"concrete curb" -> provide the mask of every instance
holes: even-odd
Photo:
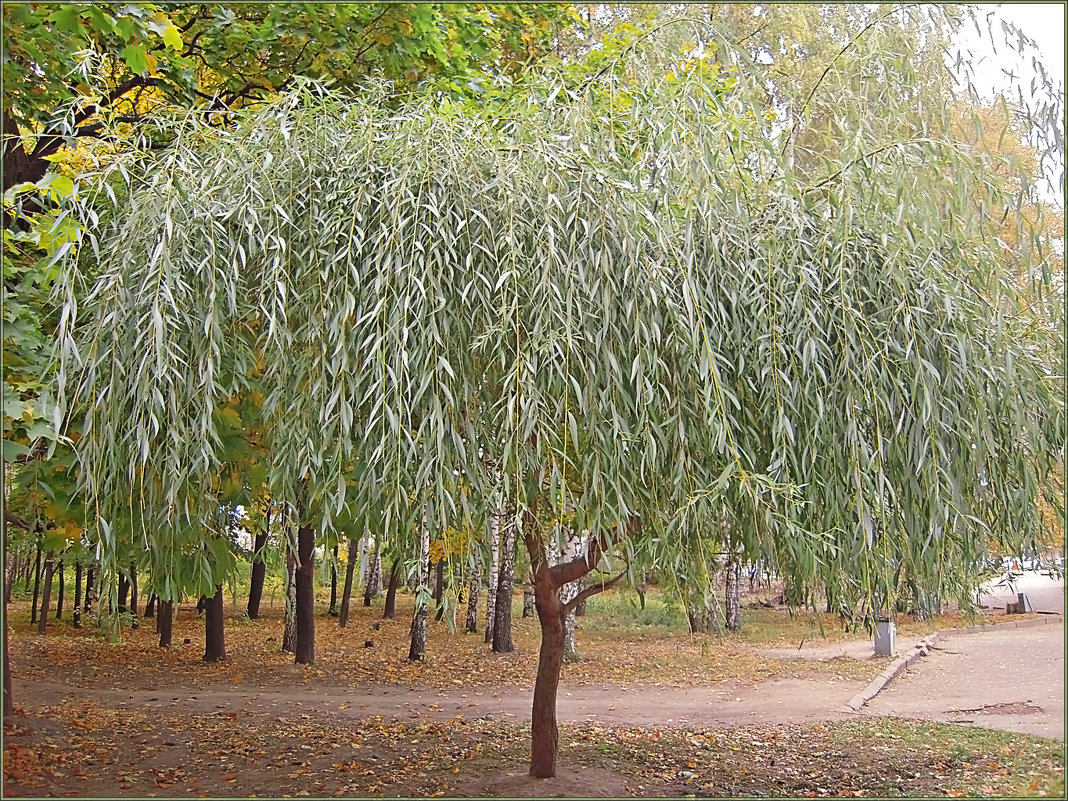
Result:
[[[941,634],[937,632],[923,639],[914,646],[909,653],[896,659],[886,668],[863,690],[858,693],[843,707],[838,711],[845,712],[856,712],[870,700],[876,696],[885,686],[910,665],[922,656],[927,655]]]
[[[950,635],[963,635],[987,632],[1003,628],[1022,629],[1055,624],[1063,625],[1063,616],[1056,614],[1052,614],[1047,617],[1031,620],[986,624],[945,629],[930,635],[917,643],[909,653],[895,660],[863,690],[858,693],[838,711],[848,713],[857,712],[905,669],[922,656],[926,656],[940,637]]]

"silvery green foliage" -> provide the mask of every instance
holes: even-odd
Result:
[[[389,108],[380,86],[346,97],[311,84],[209,136],[190,120],[176,126],[173,148],[131,172],[130,185],[81,254],[97,261],[96,275],[77,309],[74,270],[65,273],[68,303],[61,326],[61,393],[82,435],[77,444],[85,498],[102,516],[96,535],[106,552],[115,537],[106,520],[142,520],[150,544],[165,519],[195,528],[218,513],[217,475],[224,461],[217,409],[233,393],[261,392],[269,493],[321,529],[353,519],[385,535],[411,537],[425,515],[439,529],[490,516],[499,474],[517,513],[531,506],[616,542],[626,559],[670,568],[678,577],[712,560],[725,531],[752,556],[766,555],[784,572],[837,587],[850,600],[892,601],[900,566],[946,592],[966,589],[968,572],[993,537],[1017,545],[1036,534],[1035,496],[1061,442],[1057,385],[1040,367],[1044,331],[1023,324],[1004,270],[997,211],[1012,203],[985,163],[930,119],[915,133],[903,116],[866,125],[869,104],[835,95],[839,139],[817,154],[812,135],[802,171],[785,154],[782,130],[769,132],[759,65],[728,58],[724,70],[665,69],[636,58],[628,76],[609,72],[579,91],[559,80],[532,81],[507,108],[472,109],[433,98]],[[888,112],[904,116],[909,104],[897,97]],[[624,525],[636,517],[641,530],[624,537]]]

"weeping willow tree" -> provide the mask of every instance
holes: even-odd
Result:
[[[644,566],[669,566],[680,576],[705,576],[718,532],[730,525],[749,556],[765,555],[799,582],[835,582],[870,615],[894,600],[894,568],[907,553],[912,577],[934,592],[959,591],[990,538],[1033,539],[1038,521],[1034,500],[1061,444],[1056,380],[1041,368],[1042,329],[1017,323],[1017,291],[1004,281],[995,210],[1013,203],[981,157],[936,129],[875,151],[861,114],[819,177],[795,169],[768,117],[759,64],[729,59],[726,43],[667,61],[656,43],[578,87],[552,75],[517,88],[504,110],[425,98],[387,109],[380,86],[350,97],[308,83],[221,133],[186,119],[175,124],[172,150],[139,163],[117,162],[105,180],[124,175],[123,194],[94,198],[78,259],[95,264],[91,280],[72,266],[62,275],[59,392],[78,437],[79,479],[104,559],[115,547],[109,519],[142,520],[147,548],[162,529],[209,541],[220,506],[223,408],[232,397],[258,392],[266,491],[288,507],[306,559],[313,531],[323,537],[343,518],[417,549],[422,531],[482,527],[501,510],[524,544],[532,567],[542,642],[533,702],[531,774],[554,776],[557,748],[555,709],[566,616],[577,603]],[[549,536],[559,520],[587,536],[586,554],[554,566],[547,556]],[[559,589],[593,572],[587,587],[562,604]]]

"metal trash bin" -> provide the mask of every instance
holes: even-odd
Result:
[[[874,649],[877,656],[895,656],[897,652],[896,645],[896,623],[888,618],[879,618],[876,625]]]

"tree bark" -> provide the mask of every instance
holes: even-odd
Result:
[[[37,623],[37,635],[43,635],[46,629],[52,585],[55,567],[54,555],[51,550],[47,555],[45,562],[40,612]]]
[[[262,597],[265,578],[266,566],[263,553],[268,540],[268,531],[266,530],[256,535],[254,545],[253,559],[250,578],[250,589],[246,614],[250,620],[258,619]],[[267,526],[269,526],[270,517],[268,512]]]
[[[132,628],[138,628],[138,607],[139,593],[138,589],[136,565],[131,564],[129,576],[130,578],[130,613],[132,616]]]
[[[57,565],[58,578],[57,599],[55,618],[57,621],[62,619],[63,608],[64,604],[65,586],[65,565],[61,559]]]
[[[576,617],[576,610],[572,610],[565,617],[563,623],[563,659],[568,662],[577,661],[578,657],[575,641]],[[566,563],[577,558],[581,553],[582,540],[581,533],[568,528],[566,542],[564,547],[561,562]],[[566,604],[578,595],[583,579],[567,583],[560,587],[558,594],[561,604]]]
[[[158,600],[158,596],[154,593],[150,593],[147,598],[143,616],[146,618],[155,618],[156,614],[156,608]]]
[[[330,565],[331,579],[331,588],[330,601],[328,609],[328,615],[333,616],[338,616],[337,604],[338,576],[337,564],[339,553],[339,548],[336,542],[331,551],[333,557]]]
[[[87,613],[91,611],[92,605],[92,595],[94,586],[95,572],[93,567],[89,566],[86,571],[86,579],[84,603],[83,611]]]
[[[40,585],[42,565],[42,548],[40,538],[38,538],[36,549],[36,556],[34,576],[34,586],[31,610],[31,624],[37,622]]]
[[[741,560],[739,554],[731,553],[725,569],[725,624],[727,629],[731,631],[737,631],[741,623],[740,585],[741,573]]]
[[[339,615],[339,628],[346,628],[349,617],[352,591],[355,570],[358,559],[358,541],[354,539],[350,539],[348,544],[346,574]]]
[[[364,596],[364,607],[371,607],[373,598],[379,594],[381,590],[381,581],[382,577],[381,564],[381,552],[378,542],[375,541],[373,557],[370,561],[370,567],[365,585]]]
[[[72,616],[72,624],[74,628],[81,628],[82,584],[82,565],[76,562],[75,569],[75,580],[73,605]]]
[[[434,620],[439,623],[443,618],[445,610],[443,602],[444,590],[444,573],[445,563],[443,559],[437,563],[435,570],[435,582],[433,595],[436,611]]]
[[[478,600],[481,592],[482,578],[482,561],[480,553],[475,553],[472,562],[472,568],[469,586],[465,629],[466,633],[477,633],[478,607]]]
[[[496,599],[492,651],[499,653],[509,653],[515,650],[511,628],[511,603],[513,590],[515,559],[516,529],[513,510],[507,509],[501,540],[501,555]]]
[[[299,526],[298,531],[298,564],[295,583],[296,597],[296,628],[295,663],[300,664],[313,664],[315,657],[314,583],[314,555],[315,529],[309,526]]]
[[[535,612],[535,595],[533,581],[533,577],[528,574],[524,589],[524,600],[522,610],[522,618],[526,618],[534,616]]]
[[[172,641],[173,625],[174,605],[174,600],[169,600],[165,601],[160,601],[157,619],[157,629],[159,636],[159,648],[167,648],[171,647]]]
[[[485,633],[485,643],[492,643],[495,618],[497,591],[499,574],[500,514],[492,514],[490,520],[490,529],[489,533],[490,547],[490,573],[487,588],[487,603]]]
[[[393,562],[390,570],[384,607],[383,619],[394,619],[396,615],[395,609],[396,597],[399,581],[401,564],[401,560],[398,556]]]
[[[296,643],[296,557],[292,545],[287,545],[286,584],[286,598],[284,618],[284,627],[281,648],[282,652],[291,653],[295,651]]]
[[[202,660],[211,662],[224,661],[226,657],[224,635],[223,587],[218,585],[215,593],[207,602],[205,608],[205,652]]]
[[[124,573],[120,573],[118,577],[118,614],[125,614],[127,611],[128,598],[130,587],[130,582],[128,576]]]
[[[420,661],[424,659],[426,643],[428,612],[427,604],[425,599],[430,583],[430,565],[429,561],[430,539],[429,525],[425,517],[421,535],[420,564],[416,606],[411,626],[410,648],[408,659],[412,661]]]

